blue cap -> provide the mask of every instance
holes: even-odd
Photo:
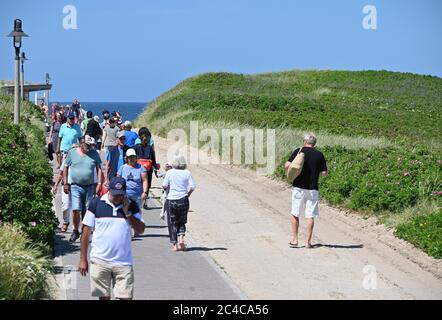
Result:
[[[71,119],[75,119],[75,115],[73,113],[69,113],[67,116],[67,118]]]
[[[120,177],[114,177],[110,180],[109,185],[109,190],[112,196],[121,195],[126,195],[126,181],[124,178]]]

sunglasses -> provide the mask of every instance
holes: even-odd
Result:
[[[125,138],[127,137],[121,137],[118,139],[123,140],[127,139]]]

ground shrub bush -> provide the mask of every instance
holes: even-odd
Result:
[[[43,115],[39,108],[28,102],[24,104],[21,116],[21,122],[19,126],[12,124],[12,99],[7,96],[0,96],[0,143],[0,221],[11,223],[19,227],[34,241],[52,245],[54,232],[58,222],[52,209],[52,196],[50,190],[52,179],[52,171],[48,163],[45,141],[45,131],[42,119]]]

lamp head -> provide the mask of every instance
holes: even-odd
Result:
[[[15,49],[16,48],[20,48],[21,46],[22,37],[28,37],[28,35],[22,31],[22,20],[18,19],[15,19],[14,22],[14,28],[12,32],[7,36],[9,37],[13,37],[13,41]]]

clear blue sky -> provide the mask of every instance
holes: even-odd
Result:
[[[14,66],[12,40],[5,36],[13,29],[13,19],[23,19],[23,30],[31,36],[24,39],[23,48],[30,60],[26,63],[26,78],[32,82],[43,81],[45,73],[49,72],[54,83],[51,100],[70,100],[76,96],[81,101],[128,101],[147,102],[186,78],[203,72],[216,71],[256,73],[295,69],[332,69],[355,70],[380,69],[442,76],[442,1],[436,0],[273,0],[143,0],[56,0],[20,0],[8,1],[0,0],[0,79],[12,79]],[[363,15],[362,8],[369,3],[377,7],[377,30],[365,30],[362,26]],[[78,30],[63,29],[63,6],[73,4],[77,8]]]

